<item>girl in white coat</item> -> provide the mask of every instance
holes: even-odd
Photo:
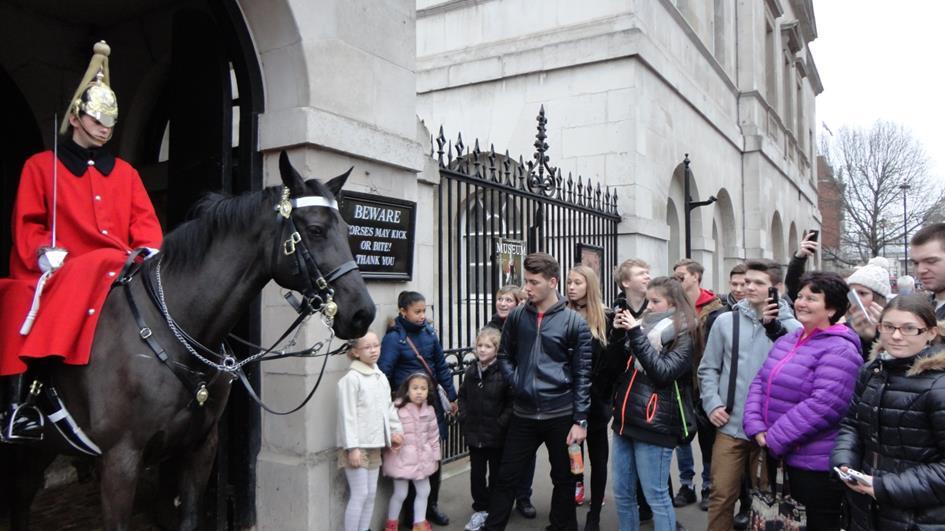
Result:
[[[373,510],[380,466],[382,449],[388,447],[398,448],[403,442],[402,427],[398,415],[392,404],[389,382],[376,364],[380,354],[380,342],[376,334],[368,332],[364,337],[351,341],[348,354],[352,361],[349,371],[338,381],[338,418],[337,441],[341,449],[338,462],[339,468],[344,468],[350,491],[350,497],[345,513],[345,531],[363,531],[369,529]]]

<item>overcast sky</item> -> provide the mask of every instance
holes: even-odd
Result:
[[[809,44],[825,90],[816,100],[818,127],[823,123],[836,133],[842,126],[868,127],[877,119],[892,121],[906,126],[922,144],[930,158],[933,175],[945,182],[945,53],[945,0],[814,0],[818,38]]]

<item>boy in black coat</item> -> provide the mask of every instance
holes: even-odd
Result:
[[[465,527],[466,531],[478,531],[486,520],[492,488],[498,476],[498,468],[501,460],[506,431],[511,415],[511,387],[496,362],[501,332],[494,328],[488,327],[480,331],[476,340],[476,352],[477,362],[467,368],[458,395],[459,412],[458,416],[470,453],[471,472],[470,477],[474,513]]]

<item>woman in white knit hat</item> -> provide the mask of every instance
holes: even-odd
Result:
[[[846,317],[846,324],[856,331],[860,338],[861,348],[865,360],[878,336],[876,324],[887,301],[892,295],[888,260],[882,257],[873,257],[866,265],[859,268],[846,279],[852,291],[856,292],[863,304],[867,315],[864,315],[857,305],[851,304],[850,309]]]

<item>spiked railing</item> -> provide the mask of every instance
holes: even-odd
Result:
[[[564,179],[561,169],[551,165],[547,132],[548,119],[542,105],[537,116],[537,131],[534,144],[535,152],[527,163],[520,154],[516,162],[506,149],[503,155],[496,152],[492,144],[486,152],[482,150],[478,139],[474,140],[471,149],[464,141],[461,133],[457,134],[455,142],[448,140],[441,125],[436,137],[431,137],[431,156],[435,157],[440,168],[470,178],[486,181],[520,192],[524,192],[597,211],[604,214],[618,216],[618,198],[615,190],[570,173]]]

